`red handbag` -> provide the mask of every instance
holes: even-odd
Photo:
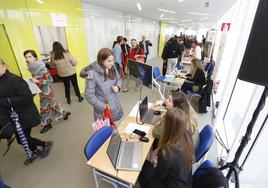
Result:
[[[106,104],[106,107],[103,113],[103,118],[105,119],[109,119],[110,125],[112,127],[116,126],[115,125],[115,122],[112,116],[112,114],[110,110],[109,104]]]

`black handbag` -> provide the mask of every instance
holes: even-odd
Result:
[[[16,129],[13,123],[11,122],[10,122],[6,123],[6,124],[2,126],[0,124],[0,142],[2,138],[7,140],[7,148],[6,150],[3,154],[3,156],[5,156],[9,150],[11,145],[15,138],[15,137],[16,136],[12,137],[14,134],[16,130]]]
[[[11,122],[9,122],[4,125],[0,125],[0,139],[10,139],[13,135],[15,133],[16,129],[13,123]]]

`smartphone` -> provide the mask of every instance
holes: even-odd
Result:
[[[143,131],[141,131],[137,129],[136,129],[132,132],[134,133],[140,136],[141,137],[143,137],[147,134]]]

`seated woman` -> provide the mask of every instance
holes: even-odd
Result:
[[[181,88],[182,91],[187,94],[187,90],[194,91],[199,91],[201,90],[203,85],[205,84],[206,80],[205,75],[203,70],[201,61],[197,59],[192,59],[191,68],[191,73],[187,75],[186,79],[184,83]],[[197,88],[194,88],[195,87]]]
[[[180,92],[172,92],[168,99],[164,102],[162,101],[158,101],[155,105],[154,103],[154,108],[156,108],[165,104],[167,111],[176,107],[182,109],[185,113],[187,117],[187,130],[192,136],[193,145],[194,151],[198,148],[199,144],[199,132],[197,126],[196,115],[188,100],[186,95],[184,93]],[[158,125],[155,125],[152,131],[153,137],[155,138],[154,149],[157,148],[158,142],[160,137],[163,133],[164,122],[164,118],[162,118]]]
[[[146,188],[155,187],[159,188],[163,187],[168,188],[192,188],[192,171],[193,149],[191,139],[186,128],[187,126],[187,117],[185,113],[182,109],[177,108],[173,108],[168,110],[165,116],[163,134],[161,137],[160,142],[158,149],[154,153],[152,159],[152,163],[146,160],[141,171],[139,178],[140,188]]]

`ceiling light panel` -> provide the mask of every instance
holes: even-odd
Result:
[[[177,12],[169,10],[165,9],[158,8],[157,10],[164,12],[175,14]]]
[[[139,3],[137,3],[137,7],[140,12],[142,9],[141,4]]]

